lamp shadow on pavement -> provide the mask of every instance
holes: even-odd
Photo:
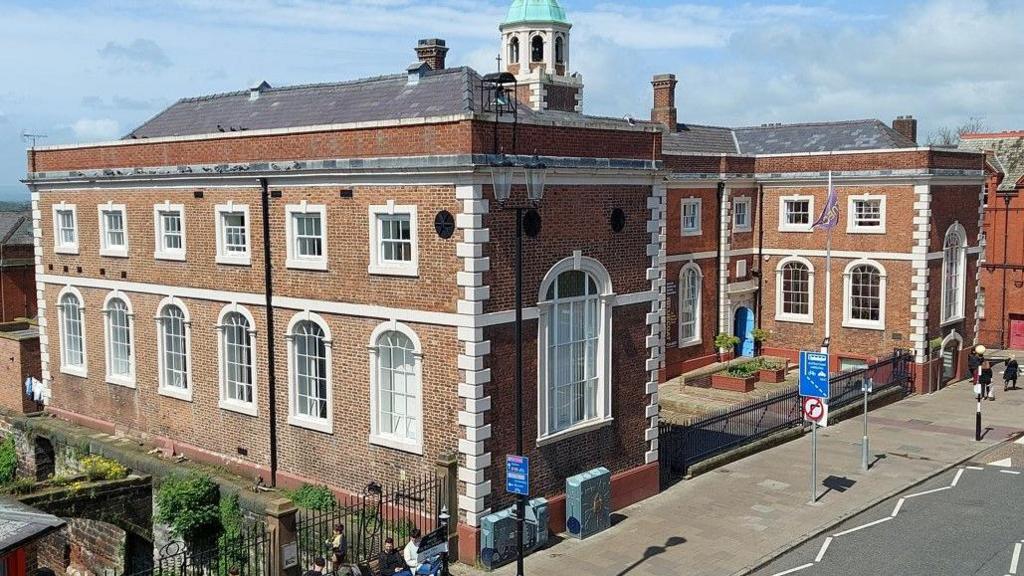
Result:
[[[619,572],[616,576],[624,576],[651,558],[666,552],[669,548],[686,543],[687,541],[684,537],[672,536],[667,539],[664,545],[656,546],[649,546],[644,552],[643,556]]]

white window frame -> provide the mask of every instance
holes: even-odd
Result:
[[[702,198],[698,197],[689,197],[680,200],[680,235],[685,237],[702,236]],[[687,206],[696,206],[695,228],[687,229],[685,225],[686,213]]]
[[[966,277],[967,273],[966,266],[967,262],[966,257],[968,242],[966,231],[959,221],[955,221],[947,230],[943,237],[942,248],[941,292],[941,325],[946,326],[963,320],[965,316],[965,301]],[[958,248],[958,265],[961,272],[958,279],[956,310],[952,316],[947,316],[947,301],[948,297],[946,281],[949,263],[946,254],[946,243],[953,232],[960,234],[961,242]]]
[[[847,209],[847,233],[856,234],[885,234],[887,218],[886,203],[887,197],[884,195],[861,194],[848,196]],[[856,216],[856,203],[862,201],[879,201],[880,219],[880,225],[875,227],[867,226],[861,226]]]
[[[290,321],[285,335],[287,346],[289,406],[288,423],[294,426],[328,434],[333,434],[333,372],[332,368],[333,344],[330,327],[326,321],[320,315],[306,310],[295,314]],[[294,329],[302,321],[310,321],[318,325],[324,334],[326,374],[326,402],[327,414],[325,419],[315,418],[297,413],[297,393],[296,378],[298,374],[297,370],[294,340]]]
[[[738,280],[747,276],[747,261],[744,259],[738,259],[736,262],[736,266],[735,271],[737,281]]]
[[[984,287],[979,287],[976,299],[976,314],[979,319],[985,319],[986,296],[986,292]]]
[[[86,378],[88,377],[88,354],[85,313],[86,309],[85,299],[80,291],[72,286],[66,286],[57,294],[56,307],[58,314],[58,336],[60,347],[60,371],[65,374]],[[81,328],[82,360],[81,365],[72,365],[67,362],[65,333],[66,327],[62,301],[67,294],[75,296],[79,303]]]
[[[815,205],[815,197],[812,195],[789,195],[779,197],[779,216],[778,231],[783,232],[811,232],[813,224],[816,218]],[[808,201],[808,224],[804,225],[796,225],[788,223],[786,204],[792,201]]]
[[[845,267],[843,275],[844,280],[843,305],[843,327],[885,331],[886,326],[886,297],[887,275],[885,267],[877,261],[863,258],[851,262]],[[857,266],[865,265],[875,268],[879,274],[879,321],[871,321],[852,318],[852,272]]]
[[[287,243],[287,251],[286,268],[322,271],[328,270],[327,219],[327,212],[326,205],[318,204],[308,204],[305,200],[298,204],[290,204],[285,206],[285,223]],[[308,215],[315,214],[320,217],[320,232],[321,256],[303,256],[298,254],[296,243],[294,220],[296,215]]]
[[[752,232],[752,216],[751,212],[752,208],[752,199],[748,196],[741,197],[736,197],[733,201],[733,232]],[[742,225],[737,222],[736,217],[738,213],[736,208],[740,205],[744,205],[746,209],[746,224]]]
[[[136,388],[136,350],[134,338],[135,332],[135,318],[131,301],[126,294],[118,290],[113,290],[106,296],[102,310],[104,322],[106,383],[132,388]],[[112,357],[113,349],[113,332],[111,322],[111,313],[110,302],[115,299],[120,300],[125,304],[127,311],[129,359],[129,375],[112,374],[111,368],[113,361]]]
[[[680,269],[678,284],[678,303],[677,322],[678,348],[682,348],[697,345],[702,343],[702,326],[703,320],[702,316],[703,308],[703,273],[699,265],[693,262],[689,262]],[[694,316],[694,337],[684,340],[682,337],[682,310],[685,293],[684,279],[685,275],[689,270],[695,270],[697,273],[697,279],[698,285],[696,306]]]
[[[106,203],[97,206],[99,232],[100,238],[100,243],[99,254],[102,256],[124,258],[128,257],[129,235],[126,209],[124,204],[114,204],[111,200]],[[106,213],[120,212],[122,223],[123,244],[119,245],[108,245]]]
[[[775,317],[776,321],[809,324],[814,324],[814,304],[815,294],[814,289],[815,269],[812,263],[805,258],[798,256],[790,256],[781,260],[776,267],[776,284],[775,288],[776,310]],[[807,315],[788,313],[784,313],[783,296],[783,270],[786,264],[797,262],[806,266],[808,270],[808,311]]]
[[[370,368],[370,389],[371,429],[368,441],[372,444],[420,455],[423,455],[423,422],[425,415],[423,409],[423,401],[424,389],[422,377],[422,348],[420,340],[414,331],[408,326],[402,323],[392,321],[383,323],[377,326],[371,334],[368,345]],[[380,433],[378,404],[380,379],[379,374],[379,348],[378,341],[383,334],[394,331],[400,333],[409,338],[413,345],[414,373],[419,386],[418,401],[418,411],[419,415],[416,426],[416,434],[417,440],[402,439],[389,434]]]
[[[68,204],[63,201],[58,204],[54,204],[52,207],[53,214],[54,252],[58,254],[79,254],[80,228],[79,230],[77,215],[77,206],[74,204]],[[74,243],[64,243],[62,239],[60,224],[60,212],[70,211],[72,215],[72,219],[75,238]]]
[[[193,398],[193,369],[194,359],[191,354],[191,319],[189,310],[185,303],[172,296],[163,299],[156,308],[155,320],[157,337],[158,375],[158,394],[169,397],[191,402]],[[165,356],[163,332],[163,310],[170,305],[176,306],[182,310],[185,336],[185,364],[186,388],[167,386],[165,371]]]
[[[417,205],[396,205],[393,200],[388,200],[385,205],[369,205],[369,263],[368,270],[370,274],[414,277],[418,276],[418,228]],[[404,215],[408,215],[410,222],[411,260],[403,263],[387,262],[382,261],[380,220],[382,216]]]
[[[549,445],[565,438],[585,433],[608,425],[613,421],[612,406],[612,319],[613,303],[615,299],[610,275],[602,264],[596,260],[576,254],[572,257],[566,258],[557,263],[548,271],[540,285],[538,296],[539,316],[538,320],[537,355],[538,400],[537,405],[538,431],[537,446]],[[590,275],[597,284],[599,296],[599,322],[601,330],[599,335],[597,357],[598,362],[597,405],[598,417],[557,432],[550,432],[548,408],[548,335],[552,306],[547,299],[547,291],[561,273],[571,270],[580,270]]]
[[[154,258],[161,260],[185,261],[187,249],[186,220],[184,206],[183,204],[171,204],[168,200],[161,204],[155,204],[153,207],[154,219]],[[181,249],[166,249],[163,245],[163,240],[164,232],[162,214],[171,212],[178,212],[181,229],[180,233],[181,237]]]
[[[251,238],[252,223],[248,204],[236,204],[231,200],[227,204],[215,205],[216,235],[217,247],[216,264],[250,266],[253,249]],[[244,253],[227,252],[224,235],[224,217],[229,214],[240,214],[244,214],[245,222],[245,227],[244,231],[247,251]]]
[[[218,406],[222,409],[254,417],[258,417],[258,378],[257,374],[258,360],[258,350],[256,324],[253,316],[246,307],[234,302],[223,307],[219,315],[216,327],[218,344],[219,401]],[[228,398],[227,394],[226,347],[226,327],[225,320],[228,315],[234,313],[240,314],[249,324],[248,332],[250,340],[250,369],[252,392],[252,402],[247,402]]]

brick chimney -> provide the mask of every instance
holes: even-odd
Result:
[[[416,49],[417,56],[420,62],[424,62],[433,70],[441,70],[445,69],[445,61],[448,50],[445,40],[435,38],[431,39],[419,39]]]
[[[901,115],[896,118],[892,123],[892,128],[907,138],[917,143],[917,120],[910,115],[903,116]]]
[[[651,114],[651,120],[664,125],[672,132],[677,131],[677,111],[675,103],[675,93],[677,82],[675,74],[661,74],[653,77],[652,84],[654,91],[654,102]]]

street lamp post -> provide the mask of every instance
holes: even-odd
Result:
[[[447,547],[450,537],[449,528],[450,518],[450,514],[446,505],[443,505],[438,516],[438,522],[444,529],[445,541],[446,545],[441,559],[442,561],[442,576],[449,576],[449,552]]]
[[[516,431],[516,455],[524,456],[523,423],[523,403],[522,302],[523,268],[522,263],[524,220],[529,218],[530,229],[525,232],[532,237],[539,233],[539,217],[535,209],[543,197],[546,175],[546,166],[536,158],[524,166],[526,178],[529,207],[518,206],[514,208],[516,221],[515,258],[515,407]],[[492,183],[494,196],[500,207],[505,207],[511,195],[513,176],[515,169],[514,164],[503,157],[492,166]],[[516,515],[517,576],[524,576],[524,533],[525,511],[528,498],[528,494],[517,494]]]

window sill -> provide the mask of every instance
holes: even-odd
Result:
[[[64,366],[63,365],[59,368],[61,373],[73,376],[84,378],[88,378],[88,372],[86,367]]]
[[[218,404],[221,409],[232,412],[254,417],[258,417],[258,410],[255,403],[251,403],[236,401],[221,399]]]
[[[741,227],[737,226],[735,226],[732,230],[736,233],[749,233],[753,231],[752,227],[748,226]]]
[[[221,255],[217,255],[215,262],[218,264],[237,266],[251,266],[251,256],[239,257],[234,257]]]
[[[538,438],[536,444],[537,448],[553,444],[569,438],[581,435],[609,426],[613,423],[614,418],[609,417],[599,419],[582,423],[570,428]]]
[[[680,235],[684,237],[696,237],[702,235],[702,231],[698,229],[699,230],[682,230]]]
[[[308,260],[289,258],[286,261],[286,268],[291,269],[317,271],[328,271],[328,265],[326,260]]]
[[[327,434],[333,435],[333,426],[329,419],[317,419],[294,415],[289,415],[288,419],[288,423],[293,426]]]
[[[782,315],[776,315],[775,320],[780,322],[784,322],[806,324],[814,324],[813,317],[790,316]]]
[[[800,227],[779,227],[778,230],[779,232],[788,233],[809,233],[813,232],[813,228],[809,226],[802,226]]]
[[[154,259],[158,260],[177,261],[186,261],[186,257],[185,253],[175,254],[177,253],[155,252],[154,255]]]
[[[105,381],[109,384],[123,387],[132,389],[136,389],[136,383],[134,378],[122,377],[110,375],[107,375]]]
[[[186,388],[182,388],[164,387],[162,386],[158,388],[158,394],[164,396],[188,402],[192,402],[192,394],[190,389]]]
[[[56,254],[79,255],[79,250],[77,246],[70,247],[62,246],[58,246],[53,249]]]
[[[866,228],[856,227],[854,228],[847,228],[846,231],[849,234],[868,234],[883,235],[887,233],[884,227],[878,228]]]
[[[369,439],[369,444],[397,450],[422,456],[423,452],[422,443],[399,439],[397,438],[374,434],[370,434]]]
[[[682,341],[678,343],[678,348],[681,349],[696,346],[702,344],[703,340],[699,338],[694,340]]]
[[[944,327],[962,322],[966,318],[962,315],[942,320],[940,326]]]
[[[126,258],[130,257],[126,248],[124,249],[102,249],[99,251],[99,255],[105,257],[122,258]]]
[[[844,328],[859,329],[881,331],[885,331],[885,327],[884,324],[872,322],[860,322],[853,320],[844,319],[842,325]]]
[[[370,265],[368,268],[368,273],[372,275],[411,277],[418,277],[418,266],[397,267],[374,265]]]

